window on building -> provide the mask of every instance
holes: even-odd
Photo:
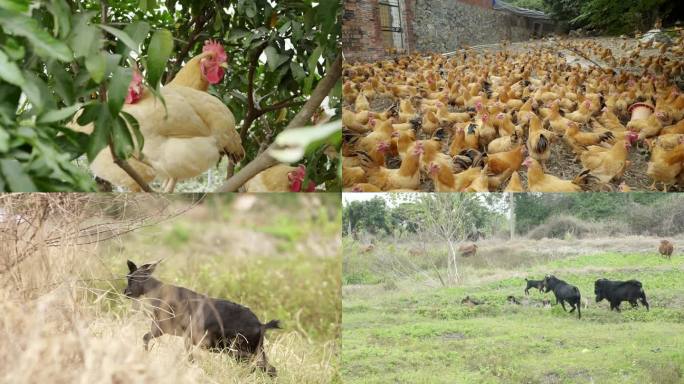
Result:
[[[400,0],[380,0],[379,5],[379,9],[381,29],[383,37],[383,44],[385,48],[394,48],[400,50],[404,50],[404,43],[403,30],[401,20],[401,11]]]

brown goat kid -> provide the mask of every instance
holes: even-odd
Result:
[[[129,272],[127,276],[128,284],[124,291],[126,297],[135,298],[145,296],[146,300],[153,307],[151,330],[143,336],[144,348],[148,349],[149,341],[164,334],[180,336],[185,338],[185,345],[188,350],[194,345],[216,352],[227,351],[240,360],[256,359],[258,368],[272,376],[276,376],[276,369],[269,364],[263,347],[265,332],[269,329],[280,328],[278,320],[273,320],[265,324],[261,323],[253,312],[248,308],[227,300],[211,298],[182,287],[165,284],[151,276],[159,262],[138,266],[129,259],[128,264]]]
[[[666,240],[661,240],[660,247],[659,245],[659,250],[660,254],[669,259],[671,259],[671,256],[673,252],[674,248],[673,244],[670,241]]]

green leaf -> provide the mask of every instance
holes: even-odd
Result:
[[[82,103],[78,103],[71,106],[56,110],[52,110],[44,114],[36,120],[40,123],[49,123],[61,121],[66,119],[72,116],[77,111],[82,107]]]
[[[310,94],[311,92],[313,87],[313,83],[316,77],[316,73],[312,72],[310,75],[305,78],[304,82],[303,93],[306,94]]]
[[[127,33],[122,30],[117,29],[109,26],[103,25],[98,25],[98,26],[118,39],[134,52],[139,53],[139,44],[134,41]]]
[[[55,140],[55,144],[59,147],[59,152],[69,154],[69,161],[72,161],[83,155],[88,145],[89,135],[81,132],[77,132],[65,127],[56,127],[57,131],[62,135],[58,135]]]
[[[112,121],[112,136],[114,147],[114,151],[117,157],[121,159],[127,159],[132,154],[134,147],[132,137],[124,119],[120,115],[117,119]]]
[[[95,82],[99,84],[103,79],[105,75],[106,63],[105,57],[98,53],[94,53],[96,54],[92,54],[86,58],[85,63],[87,69],[91,77]]]
[[[143,44],[150,30],[150,25],[146,22],[140,21],[128,25],[124,28],[124,32],[135,42],[137,43],[136,46]],[[121,53],[122,57],[127,57],[131,50],[124,43],[120,41],[117,46],[116,51]]]
[[[290,69],[292,72],[292,76],[298,81],[303,81],[306,76],[306,74],[300,65],[293,61],[291,62],[290,63]]]
[[[3,8],[17,12],[23,13],[28,12],[30,3],[30,1],[26,0],[0,0],[0,8]]]
[[[245,37],[246,36],[251,35],[252,32],[241,28],[237,28],[230,30],[226,33],[225,38],[226,42],[235,42],[240,39]]]
[[[102,46],[102,32],[98,29],[89,24],[91,19],[95,16],[95,12],[86,12],[82,14],[78,14],[73,16],[71,33],[67,40],[70,47],[73,49],[75,57],[86,57],[93,53],[99,53]]]
[[[311,55],[307,61],[308,69],[310,73],[314,73],[316,70],[316,66],[320,57],[322,52],[322,48],[321,46],[317,46],[314,50]]]
[[[254,18],[256,15],[257,11],[255,2],[251,1],[247,1],[246,4],[246,6],[245,13],[248,18]]]
[[[271,71],[275,71],[279,66],[286,62],[289,58],[289,56],[278,53],[277,49],[269,45],[264,51],[266,55],[268,64]]]
[[[106,106],[98,103],[97,111],[94,113],[97,113],[94,130],[91,134],[89,139],[87,153],[88,160],[92,162],[102,149],[107,147],[111,131],[111,121],[112,121],[110,113]]]
[[[309,127],[288,129],[279,134],[274,141],[275,147],[269,151],[270,155],[277,160],[284,163],[292,163],[301,160],[305,154],[316,148],[320,147],[324,143],[334,139],[337,134],[341,132],[341,119],[330,123]]]
[[[0,159],[0,168],[9,187],[10,191],[17,192],[33,192],[38,190],[31,179],[26,173],[22,167],[21,163],[14,159]]]
[[[160,80],[173,49],[173,35],[167,30],[162,29],[155,32],[152,37],[148,48],[147,71],[147,81],[152,87],[157,88]]]
[[[77,122],[79,125],[84,126],[95,121],[98,117],[102,109],[102,104],[99,102],[92,102],[94,103],[87,104],[84,108],[83,113],[78,117]]]
[[[54,18],[54,26],[53,35],[58,36],[61,38],[65,38],[69,34],[71,27],[71,11],[68,5],[65,0],[51,0],[47,7],[52,14]]]
[[[26,82],[21,88],[34,107],[34,112],[40,114],[44,108],[49,108],[54,105],[54,100],[51,96],[51,92],[43,80],[35,74],[31,72],[28,72],[24,74]]]
[[[0,78],[9,83],[21,87],[25,82],[24,76],[23,76],[21,71],[15,62],[9,60],[9,57],[0,49]]]
[[[10,136],[5,129],[0,129],[0,153],[5,153],[9,151],[9,148]]]
[[[139,124],[136,118],[130,114],[124,111],[122,111],[120,115],[125,119],[128,125],[134,134],[134,144],[137,152],[136,156],[142,157],[142,150],[144,146],[144,137],[141,132]]]
[[[23,59],[25,55],[25,47],[19,42],[15,38],[8,37],[5,42],[3,48],[7,55],[13,60],[17,61]]]
[[[0,23],[4,31],[14,35],[26,37],[34,47],[39,55],[45,57],[51,57],[61,61],[70,61],[73,55],[68,46],[62,42],[54,38],[39,25],[37,20],[18,13],[0,8]]]
[[[117,67],[114,72],[109,84],[108,91],[108,105],[112,116],[117,116],[122,108],[133,74],[131,68]]]

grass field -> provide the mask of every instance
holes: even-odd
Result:
[[[598,251],[553,258],[544,258],[533,264],[506,260],[506,252],[488,256],[487,264],[468,259],[464,268],[465,279],[461,286],[450,288],[437,287],[424,281],[425,272],[393,279],[370,272],[365,277],[375,284],[359,284],[359,267],[354,261],[362,259],[355,245],[345,239],[345,281],[349,282],[350,273],[357,284],[343,285],[342,376],[346,383],[684,383],[684,255],[679,254],[666,261],[652,252],[619,251],[614,253]],[[601,277],[618,280],[635,278],[643,283],[651,308],[648,313],[643,307],[633,310],[624,302],[621,313],[611,312],[606,301],[595,303],[592,282]],[[526,298],[524,277],[541,279],[547,272],[578,286],[589,307],[582,308],[582,319],[578,320],[576,314],[565,313],[560,306],[542,307],[542,299],[553,299],[553,293],[542,294],[533,288]],[[460,303],[467,296],[482,301],[483,305],[469,306]],[[509,304],[506,299],[511,294],[521,301],[522,305]],[[376,257],[364,254],[366,263]],[[372,252],[384,252],[381,245]]]
[[[303,197],[291,196],[229,197],[207,197],[204,202],[179,216],[114,238],[82,246],[68,245],[44,249],[44,253],[30,257],[13,271],[16,276],[0,275],[0,332],[0,382],[13,383],[248,383],[268,383],[325,384],[339,381],[340,285],[340,229],[339,202],[326,202],[324,197]],[[182,338],[165,335],[153,341],[149,352],[143,351],[142,336],[149,331],[151,320],[142,305],[123,296],[127,259],[140,263],[164,259],[155,272],[156,277],[166,283],[182,286],[210,296],[224,298],[248,306],[262,322],[279,318],[283,329],[267,332],[265,348],[269,361],[278,369],[278,378],[274,379],[224,354],[194,351],[195,362],[188,361]],[[82,220],[117,223],[120,219],[107,216],[92,219],[87,213]],[[188,199],[176,198],[172,206],[188,206]],[[62,225],[65,220],[56,215],[49,221]],[[107,208],[111,212],[111,202],[103,201]]]

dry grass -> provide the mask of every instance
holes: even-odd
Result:
[[[341,307],[339,291],[339,218],[315,216],[303,208],[309,207],[322,214],[321,202],[316,197],[290,206],[261,198],[233,217],[230,213],[242,210],[236,201],[204,203],[187,211],[194,204],[190,198],[168,200],[160,197],[128,197],[124,204],[120,197],[91,195],[33,195],[3,195],[0,204],[6,215],[0,223],[0,234],[5,241],[0,263],[0,382],[15,383],[273,383],[328,383],[338,381],[339,323]],[[149,353],[143,350],[142,336],[149,330],[150,321],[143,306],[121,295],[126,257],[139,262],[166,258],[159,268],[162,281],[221,296],[249,306],[263,322],[278,317],[285,328],[267,333],[265,348],[269,360],[278,370],[278,379],[271,379],[247,363],[239,363],[229,356],[194,350],[194,362],[189,362],[181,337],[165,336],[153,341]],[[262,226],[289,211],[295,212],[292,220],[308,225],[310,233],[280,235],[268,233]],[[7,214],[20,213],[31,223],[8,220]],[[228,274],[213,273],[227,265],[231,267]],[[97,230],[84,236],[84,229],[96,225]],[[47,212],[44,219],[36,220],[43,209]],[[274,292],[274,285],[280,285],[284,292]],[[304,277],[310,280],[308,285],[300,284]],[[316,314],[317,309],[326,311],[326,315]],[[260,280],[273,277],[271,283]],[[99,241],[112,236],[112,241]],[[318,292],[305,291],[310,287]]]

